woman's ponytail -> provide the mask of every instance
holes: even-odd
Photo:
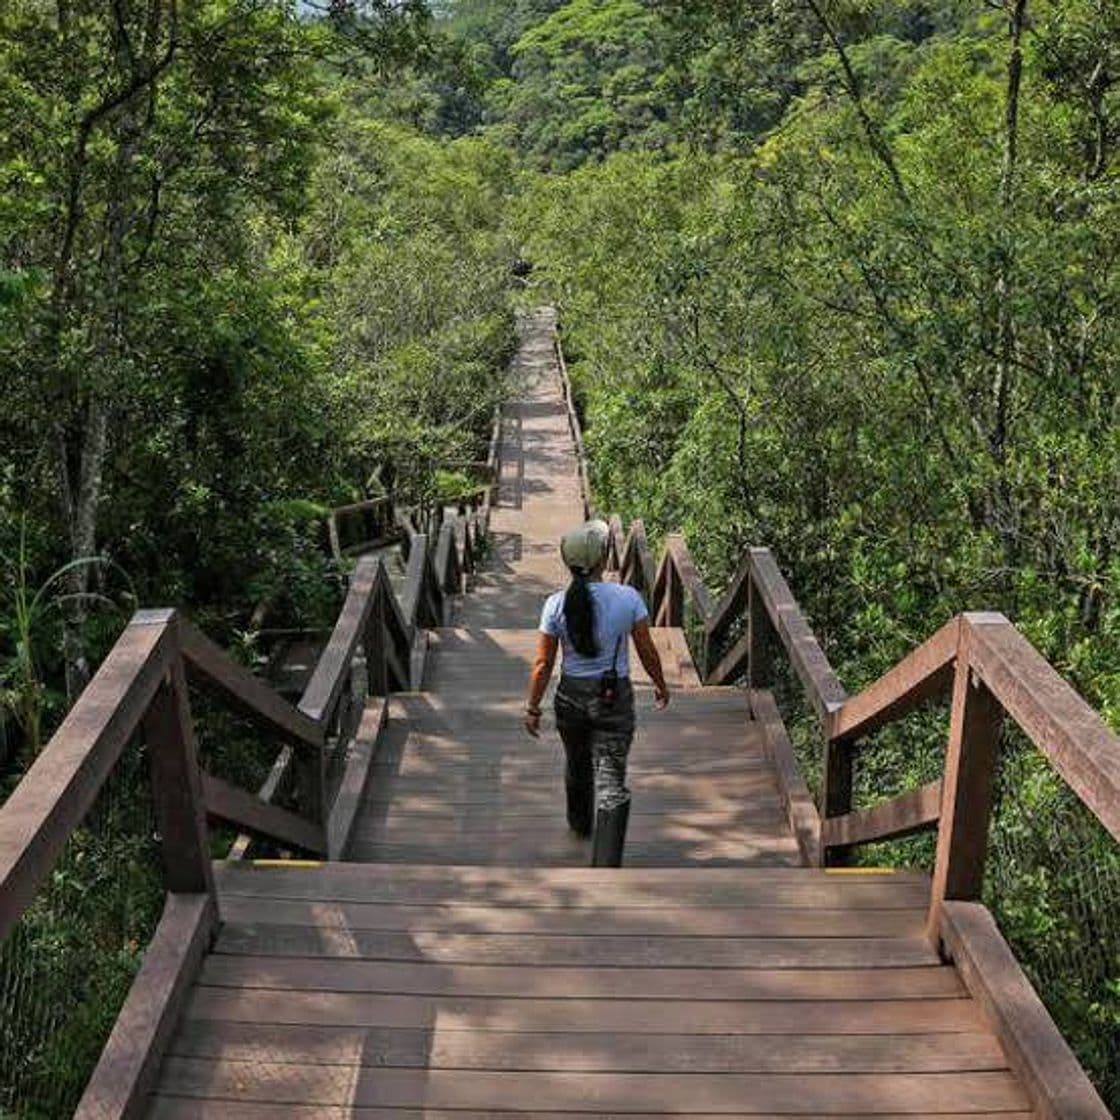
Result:
[[[595,620],[594,605],[588,582],[587,574],[583,570],[573,568],[571,581],[565,593],[563,611],[567,632],[574,648],[581,656],[594,657],[599,653],[595,638]]]

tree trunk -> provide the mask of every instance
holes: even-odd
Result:
[[[1028,0],[1010,0],[1009,17],[1010,54],[1008,62],[1004,120],[1003,155],[999,186],[1000,242],[995,286],[997,309],[996,340],[996,364],[992,387],[992,421],[989,442],[996,475],[992,495],[992,522],[1000,540],[1004,572],[1011,573],[1016,566],[1019,534],[1018,514],[1011,484],[1007,474],[1007,446],[1009,438],[1009,416],[1014,368],[1015,326],[1013,312],[1013,286],[1016,185],[1020,91],[1022,78],[1022,37],[1026,20]]]

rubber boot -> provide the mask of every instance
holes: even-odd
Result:
[[[629,800],[609,810],[599,809],[597,813],[592,850],[591,866],[600,867],[621,867],[625,838],[630,806]]]
[[[594,791],[592,785],[566,784],[567,804],[567,822],[572,831],[582,838],[588,838],[592,835],[594,806]]]

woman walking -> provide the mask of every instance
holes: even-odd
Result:
[[[670,699],[658,653],[652,641],[647,608],[639,593],[631,587],[602,581],[609,548],[609,526],[601,521],[591,521],[565,534],[560,545],[561,555],[572,576],[568,588],[549,596],[542,613],[537,649],[531,673],[524,725],[530,736],[539,737],[542,699],[553,671],[558,648],[563,650],[562,672],[555,698],[556,724],[566,751],[567,820],[571,829],[584,838],[594,833],[591,863],[595,866],[620,866],[630,805],[630,793],[625,783],[627,760],[635,728],[634,694],[629,675],[629,640],[632,635],[640,659],[653,683],[656,709],[665,709]]]

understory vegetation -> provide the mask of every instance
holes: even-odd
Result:
[[[282,625],[330,623],[342,575],[325,558],[320,531],[327,508],[392,488],[405,501],[455,484],[439,462],[478,459],[513,342],[513,306],[555,303],[584,421],[597,507],[644,520],[653,537],[682,530],[711,588],[727,581],[747,544],[770,546],[849,692],[866,685],[960,610],[1003,610],[1117,730],[1120,726],[1120,7],[1110,0],[472,0],[350,2],[7,0],[0,24],[0,794],[17,781],[136,605],[174,604],[251,657],[253,607],[272,600]],[[1029,745],[1007,737],[986,890],[1001,926],[1112,1108],[1120,1109],[1120,852]],[[939,777],[945,720],[934,713],[878,737],[856,766],[860,805]],[[120,990],[144,943],[115,924],[103,931],[113,981]],[[787,709],[810,784],[819,781],[820,748],[788,689]],[[867,861],[929,863],[928,836],[865,853]],[[74,976],[77,949],[60,935],[50,945]]]

